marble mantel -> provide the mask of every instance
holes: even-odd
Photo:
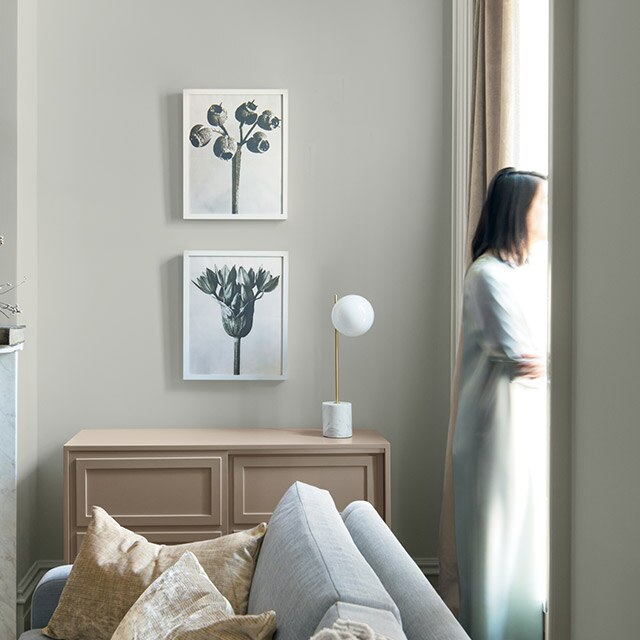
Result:
[[[22,349],[23,343],[14,346],[0,345],[0,524],[0,638],[7,639],[15,638],[16,632],[16,441],[17,367],[17,352]]]

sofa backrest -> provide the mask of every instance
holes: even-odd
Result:
[[[349,505],[342,513],[342,517],[353,540],[369,564],[375,571],[387,591],[399,607],[402,618],[403,628],[408,640],[469,640],[467,634],[413,560],[370,503],[358,501]]]
[[[390,613],[397,629],[392,638],[404,639],[398,609],[375,573],[357,549],[328,492],[297,481],[285,493],[271,517],[258,559],[250,593],[248,612],[252,614],[272,610],[276,611],[277,640],[303,640],[312,636],[326,613],[337,603],[347,603]]]

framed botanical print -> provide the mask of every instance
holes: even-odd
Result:
[[[217,219],[238,220],[275,219],[282,220],[287,218],[287,169],[288,95],[286,90],[184,90],[183,95],[183,218],[188,219]]]
[[[184,255],[183,332],[183,378],[190,380],[285,380],[287,376],[288,253],[283,251],[186,251]]]

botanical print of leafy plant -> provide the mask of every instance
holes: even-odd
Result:
[[[281,119],[270,110],[265,110],[258,116],[256,101],[252,100],[238,106],[235,111],[235,117],[239,124],[239,141],[233,138],[229,133],[225,125],[228,115],[222,104],[213,104],[208,108],[207,119],[211,127],[200,124],[194,125],[190,131],[189,138],[192,145],[197,148],[204,147],[217,135],[212,147],[214,156],[224,161],[232,160],[232,214],[238,214],[241,159],[242,146],[246,146],[251,153],[262,154],[269,150],[270,144],[265,133],[261,131],[254,132],[256,125],[265,131],[272,131],[280,126]],[[251,127],[246,133],[242,130],[245,125]]]
[[[240,375],[240,341],[249,334],[253,326],[255,303],[262,298],[265,294],[273,291],[277,288],[280,276],[272,277],[270,272],[260,267],[256,273],[252,267],[247,271],[244,267],[233,265],[230,270],[226,264],[221,270],[215,264],[213,270],[208,268],[199,276],[192,283],[205,294],[213,296],[220,306],[223,326],[226,333],[234,339],[234,375]]]

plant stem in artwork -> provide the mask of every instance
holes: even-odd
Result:
[[[241,342],[241,338],[235,338],[234,343],[234,375],[240,375],[240,360]]]
[[[238,214],[239,208],[238,206],[239,202],[239,188],[240,180],[241,158],[241,147],[238,147],[236,152],[232,160],[232,214]]]

